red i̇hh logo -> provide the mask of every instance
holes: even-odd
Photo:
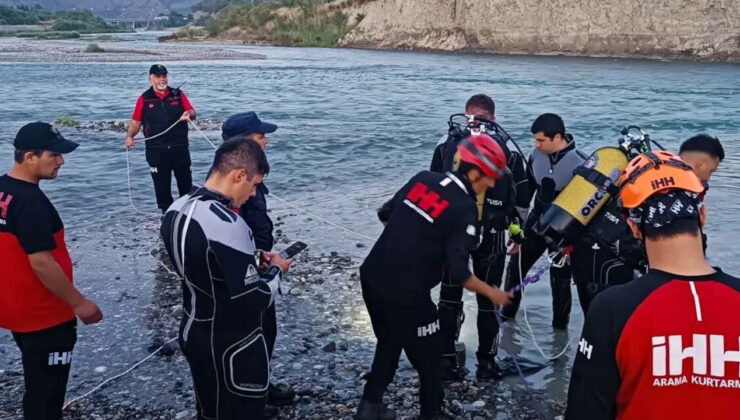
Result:
[[[432,223],[446,210],[449,205],[449,201],[445,200],[437,193],[431,190],[421,182],[417,182],[407,195],[404,203],[413,209],[427,220]]]

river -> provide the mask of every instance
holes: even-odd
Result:
[[[738,187],[740,164],[740,66],[724,64],[597,58],[509,56],[228,45],[223,47],[263,55],[265,59],[167,62],[172,86],[181,85],[202,118],[221,120],[236,112],[256,110],[262,119],[280,125],[271,137],[268,152],[272,169],[266,183],[277,196],[349,230],[375,238],[381,230],[374,210],[413,174],[428,167],[432,152],[450,114],[462,112],[466,98],[481,91],[495,98],[497,119],[528,154],[533,149],[529,126],[541,112],[560,113],[580,148],[588,153],[603,145],[614,145],[623,126],[637,123],[671,151],[692,134],[707,132],[722,139],[727,157],[712,180],[708,200],[709,261],[732,273],[740,273],[732,238],[740,237]],[[143,244],[156,245],[155,218],[137,215],[129,204],[123,133],[62,128],[67,137],[81,143],[80,149],[68,156],[59,178],[42,184],[68,226],[73,257],[78,261],[76,281],[103,306],[108,322],[94,327],[82,327],[78,354],[91,350],[107,361],[110,342],[121,343],[123,363],[137,359],[126,355],[127,331],[156,329],[147,315],[132,312],[124,295],[128,289],[139,293],[138,310],[152,305],[145,297],[154,292],[150,282],[157,263],[144,252],[125,252]],[[137,96],[147,88],[147,63],[6,63],[0,63],[0,172],[6,172],[12,164],[12,140],[19,127],[33,120],[51,121],[62,114],[83,121],[129,120]],[[543,281],[526,290],[527,315],[540,345],[547,354],[558,353],[567,343],[577,341],[583,319],[575,292],[572,318],[568,332],[554,332],[550,326],[551,313],[548,281]],[[373,242],[308,216],[293,217],[282,229],[319,252],[335,251],[361,259]],[[560,400],[565,397],[574,347],[563,358],[527,378],[534,388]],[[131,152],[131,186],[136,207],[155,212],[154,197],[142,146]],[[504,348],[534,360],[540,359],[521,320],[505,329]],[[212,147],[193,129],[190,134],[194,179],[202,182],[212,158]],[[474,297],[467,295],[463,337],[471,357],[476,346]],[[151,34],[139,34],[122,43],[128,48],[168,48],[155,43]],[[16,360],[19,356],[8,334],[0,333],[0,361]],[[272,198],[273,214],[301,214]],[[76,364],[72,372],[82,378],[93,375],[91,365]],[[209,44],[190,44],[194,56]],[[218,141],[220,132],[206,131],[206,136]]]

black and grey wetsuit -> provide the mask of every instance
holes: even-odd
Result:
[[[576,148],[576,142],[570,134],[566,134],[569,144],[563,149],[550,155],[545,155],[536,148],[529,159],[528,174],[530,189],[536,192],[534,199],[534,206],[525,223],[525,241],[522,245],[517,258],[511,258],[508,268],[505,289],[509,290],[521,280],[548,247],[544,239],[536,234],[533,229],[538,218],[549,206],[572,178],[574,169],[582,164],[589,157]],[[561,268],[550,268],[550,281],[552,290],[553,308],[553,325],[564,327],[568,322],[572,302],[570,286],[571,280],[571,268],[567,265]],[[521,298],[521,294],[516,292],[512,304],[503,309],[504,315],[510,318],[515,317]]]
[[[231,210],[229,199],[214,191],[204,188],[198,188],[173,203],[164,215],[160,232],[172,262],[182,279],[183,297],[183,315],[180,328],[180,345],[191,369],[197,400],[198,419],[232,420],[249,418],[260,419],[264,408],[270,376],[267,348],[261,327],[262,312],[273,302],[282,274],[279,267],[272,265],[265,274],[259,274],[254,256],[255,246],[251,232],[245,221]]]

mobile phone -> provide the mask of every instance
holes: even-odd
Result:
[[[306,248],[307,246],[305,243],[298,241],[292,244],[284,250],[279,254],[281,258],[286,259],[292,258]]]

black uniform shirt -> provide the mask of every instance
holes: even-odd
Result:
[[[360,268],[362,280],[377,293],[398,303],[411,305],[429,299],[429,290],[441,280],[442,269],[446,265],[453,283],[461,284],[471,276],[467,263],[471,250],[477,242],[477,212],[472,189],[466,180],[450,173],[444,174],[425,171],[416,175],[378,211],[379,218],[388,224]]]

